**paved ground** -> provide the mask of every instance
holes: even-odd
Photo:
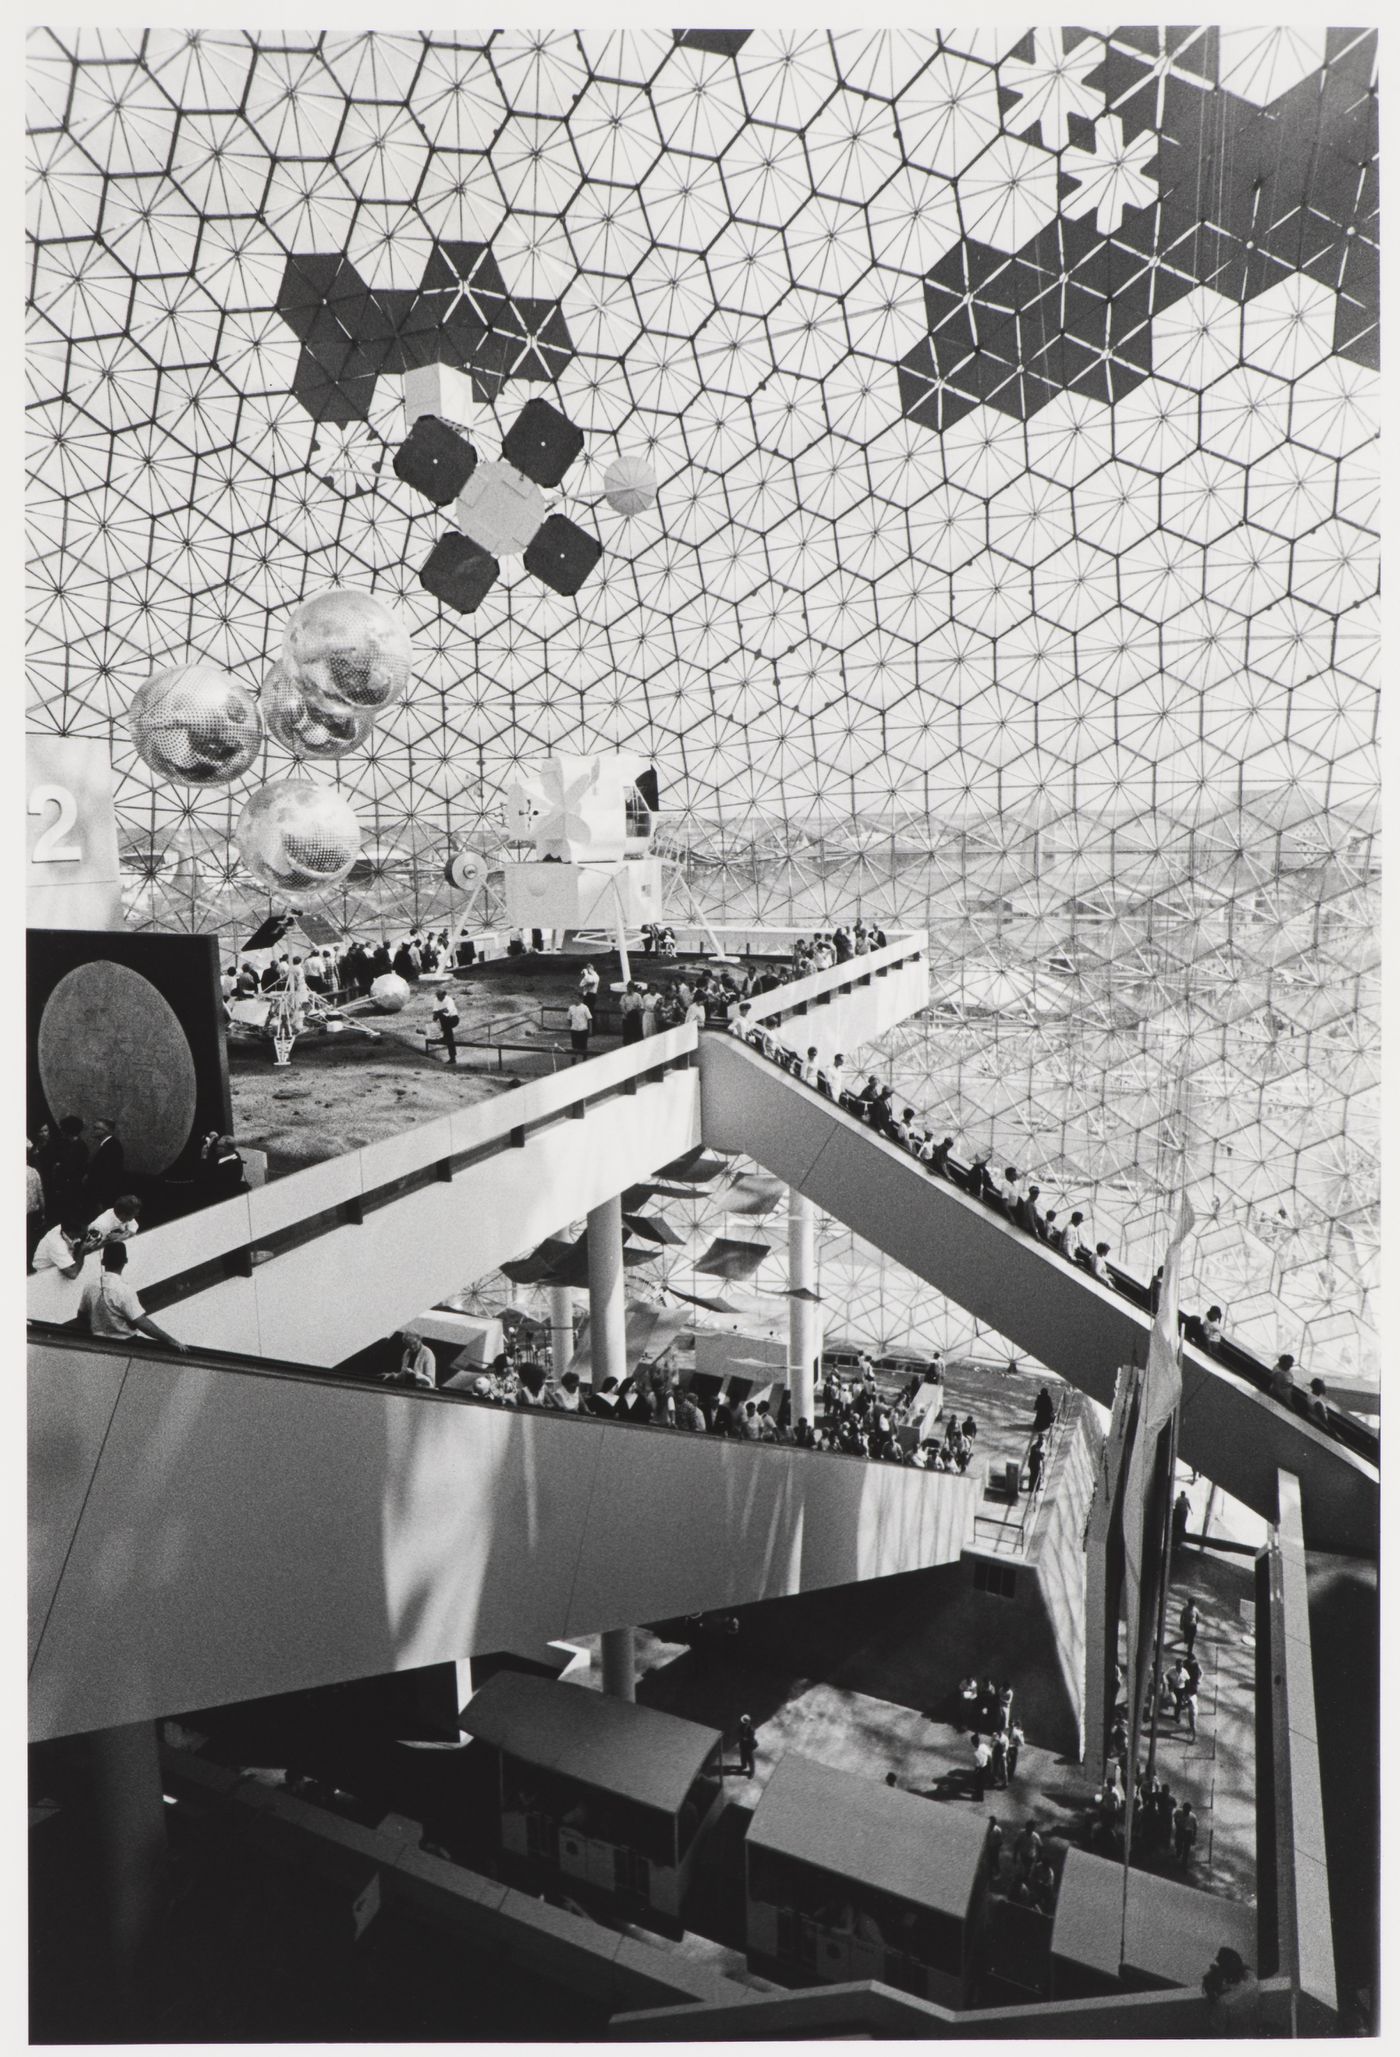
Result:
[[[756,1805],[768,1777],[788,1748],[878,1782],[893,1770],[900,1786],[941,1805],[974,1806],[968,1736],[918,1709],[861,1691],[848,1650],[834,1640],[826,1677],[795,1676],[747,1638],[741,1630],[732,1637],[713,1629],[695,1648],[638,1630],[639,1700],[719,1729],[726,1735],[727,1797],[746,1810]],[[1149,1866],[1230,1898],[1252,1901],[1255,1889],[1253,1640],[1250,1561],[1228,1562],[1187,1550],[1173,1581],[1168,1619],[1172,1630],[1188,1594],[1195,1598],[1204,1620],[1197,1647],[1204,1667],[1196,1740],[1172,1723],[1158,1729],[1157,1772],[1180,1798],[1189,1796],[1201,1822],[1193,1863],[1184,1875],[1170,1861],[1139,1857]],[[1079,1764],[1036,1746],[1031,1736],[1009,1789],[987,1793],[980,1810],[1002,1822],[1009,1842],[1024,1821],[1031,1818],[1044,1833],[1079,1842],[1099,1784],[1100,1763]],[[758,1728],[756,1776],[741,1777],[735,1741],[738,1716],[750,1712]],[[596,1646],[588,1684],[601,1685]]]

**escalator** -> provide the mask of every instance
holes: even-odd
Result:
[[[980,1480],[550,1411],[503,1409],[450,1393],[368,1384],[309,1367],[208,1352],[174,1355],[149,1344],[105,1343],[63,1329],[30,1333],[28,1384],[30,1693],[31,1740],[206,1707],[952,1563],[972,1538]]]
[[[1058,1375],[1108,1407],[1120,1365],[1145,1362],[1152,1320],[1147,1312],[924,1167],[829,1100],[731,1036],[701,1037],[702,1133],[707,1147],[751,1156],[873,1245]],[[1180,1458],[1271,1522],[1277,1519],[1277,1473],[1282,1468],[1299,1477],[1309,1547],[1375,1557],[1378,1547],[1379,1475],[1376,1463],[1266,1397],[1245,1376],[1188,1345],[1183,1347]]]

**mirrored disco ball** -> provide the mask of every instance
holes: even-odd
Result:
[[[412,651],[408,630],[390,609],[371,595],[335,588],[297,606],[286,627],[282,656],[288,674],[316,712],[367,712],[372,716],[400,699],[410,683]]]
[[[261,706],[267,733],[299,758],[341,758],[360,746],[371,732],[374,714],[341,705],[329,706],[310,698],[300,683],[298,675],[290,674],[283,663],[273,665],[263,690]]]
[[[267,885],[281,890],[312,891],[331,887],[347,875],[360,851],[361,830],[349,804],[335,788],[303,781],[281,781],[263,786],[252,796],[239,819],[233,837],[243,866]]]
[[[145,763],[162,778],[198,785],[228,783],[242,776],[253,765],[262,743],[262,725],[258,705],[248,688],[225,671],[206,663],[185,663],[157,673],[136,691],[127,710],[127,724],[136,750]]]
[[[407,981],[395,973],[389,972],[377,976],[370,985],[369,998],[378,1010],[387,1013],[396,1013],[402,1010],[410,997],[410,989]]]
[[[657,497],[657,483],[654,471],[646,458],[638,453],[622,453],[608,468],[604,476],[604,493],[610,507],[621,515],[630,516],[643,512],[655,504]]]

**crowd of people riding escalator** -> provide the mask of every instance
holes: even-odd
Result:
[[[639,1366],[624,1379],[606,1378],[594,1389],[571,1370],[557,1368],[512,1346],[468,1380],[467,1396],[498,1406],[582,1414],[746,1442],[797,1447],[906,1466],[937,1473],[966,1473],[975,1453],[977,1423],[972,1413],[924,1421],[923,1388],[943,1385],[941,1352],[910,1370],[898,1392],[882,1386],[873,1360],[863,1352],[850,1368],[829,1363],[817,1387],[814,1419],[793,1415],[788,1388],[776,1379],[769,1398],[764,1388],[738,1387],[717,1377],[689,1377],[671,1350]],[[432,1351],[416,1335],[406,1334],[397,1367],[382,1375],[385,1383],[433,1388],[437,1378]]]
[[[1146,1312],[1156,1314],[1164,1267],[1145,1283],[1113,1262],[1111,1242],[1095,1236],[1084,1208],[1068,1206],[1062,1197],[1045,1207],[1043,1187],[1014,1164],[995,1168],[990,1147],[959,1158],[952,1134],[938,1138],[913,1106],[898,1102],[892,1085],[870,1072],[861,1080],[850,1071],[841,1052],[826,1061],[815,1044],[802,1051],[781,1040],[779,1023],[752,1018],[750,1007],[740,1006],[728,1022],[728,1032],[920,1163],[930,1175],[940,1178]],[[1222,1307],[1212,1303],[1204,1315],[1181,1313],[1178,1324],[1185,1341],[1241,1376],[1265,1395],[1374,1463],[1378,1458],[1378,1437],[1329,1400],[1323,1379],[1303,1377],[1292,1354],[1285,1352],[1269,1367],[1225,1331]]]

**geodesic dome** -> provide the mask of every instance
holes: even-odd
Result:
[[[296,604],[331,586],[374,590],[412,630],[413,682],[359,753],[333,768],[366,838],[337,910],[347,925],[448,917],[450,850],[499,848],[501,799],[518,765],[558,747],[643,751],[658,767],[661,836],[716,919],[799,922],[856,910],[932,929],[934,969],[978,990],[1070,988],[1065,1010],[956,1009],[897,1032],[904,1089],[1112,1204],[1129,1256],[1155,1239],[1182,1078],[1215,1242],[1200,1274],[1308,1347],[1364,1353],[1375,1209],[1376,121],[1374,35],[1335,29],[1115,29],[385,35],[37,32],[31,37],[31,724],[112,738],[132,918],[161,927],[236,927],[261,910],[228,847],[252,784],[292,768],[274,738],[245,780],[219,791],[174,789],[136,758],[122,724],[131,693],[156,669],[201,660],[259,686]],[[475,440],[489,455],[536,392],[585,436],[557,504],[604,552],[576,594],[556,592],[513,558],[469,621],[436,604],[417,580],[447,518],[392,469],[404,432],[403,377],[433,349],[468,378]],[[603,481],[622,452],[646,454],[657,504],[617,515]]]

